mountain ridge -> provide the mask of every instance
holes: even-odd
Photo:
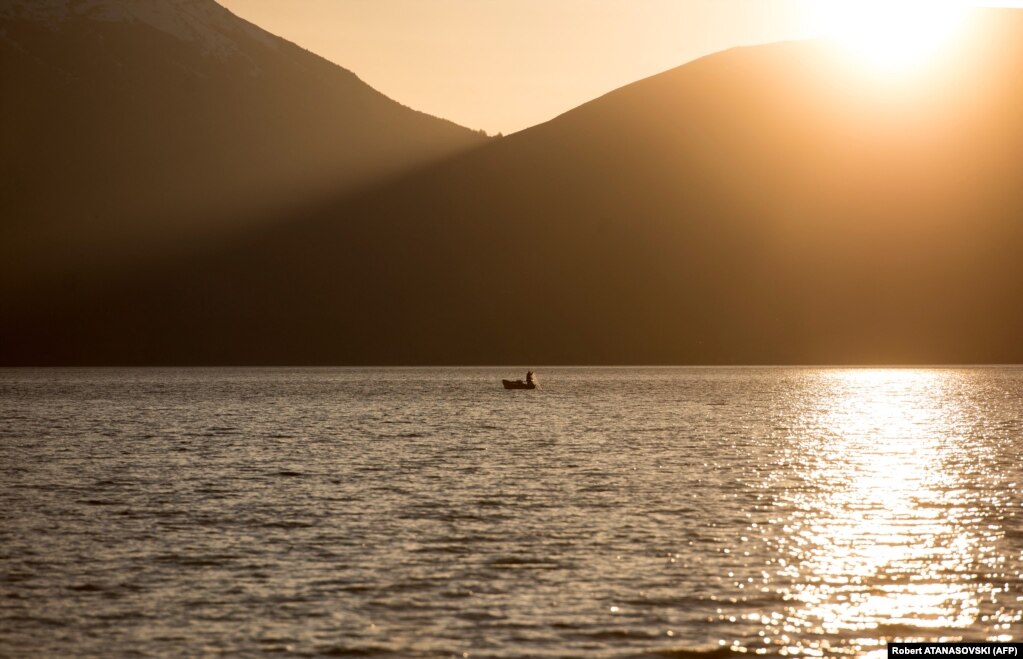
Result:
[[[276,38],[260,28],[238,17],[222,6],[210,0],[164,0],[156,3],[144,0],[4,0],[0,5],[0,18],[36,21],[52,25],[82,19],[107,23],[138,22],[185,41],[202,41],[205,52],[223,55],[234,51],[229,40],[223,35],[242,30],[247,36],[259,39],[267,46],[277,46]]]
[[[208,235],[234,231],[305,199],[351,192],[375,181],[476,146],[486,141],[480,133],[402,106],[360,80],[355,74],[238,18],[212,0],[177,0],[160,4],[135,0],[89,0],[20,4],[7,0],[0,12],[0,84],[6,99],[0,110],[0,174],[8,182],[0,192],[1,285],[10,296],[42,280],[75,277],[94,268],[125,267]]]
[[[290,222],[140,274],[132,281],[105,281],[36,315],[21,316],[0,359],[8,363],[202,364],[904,364],[1021,362],[1023,273],[1015,255],[1023,243],[1023,199],[1013,182],[1023,167],[1023,87],[1012,66],[1023,59],[1023,12],[991,12],[980,37],[918,86],[877,94],[819,43],[785,43],[723,52],[620,89],[540,126],[505,137],[349,199],[323,204]]]

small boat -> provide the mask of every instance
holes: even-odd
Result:
[[[537,384],[534,371],[528,371],[526,375],[525,381],[521,380],[514,381],[505,379],[501,380],[505,389],[537,389]]]
[[[519,380],[515,381],[504,379],[503,378],[502,382],[505,389],[536,389],[536,383],[530,383]]]

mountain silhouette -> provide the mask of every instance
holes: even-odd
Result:
[[[927,71],[903,82],[872,77],[824,42],[795,42],[736,49],[710,56],[612,92],[548,122],[343,198],[317,200],[282,221],[124,275],[109,273],[55,288],[10,313],[0,357],[5,363],[202,364],[642,364],[833,364],[1022,362],[1023,243],[1023,77],[1023,19],[1017,10],[979,12],[967,39]]]
[[[337,195],[483,143],[483,135],[399,105],[363,82],[356,75],[244,21],[210,0],[0,0],[0,179],[0,246],[5,294],[42,278],[67,277],[91,268],[141,262],[156,250],[169,254],[183,242],[212,238],[321,194]]]

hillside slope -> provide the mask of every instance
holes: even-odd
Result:
[[[360,81],[356,75],[248,23],[209,0],[4,0],[0,1],[0,95],[0,261],[4,293],[11,294],[44,278],[76,277],[94,268],[144,261],[156,249],[164,250],[244,225],[320,195],[347,192],[485,142],[478,133],[401,106]]]

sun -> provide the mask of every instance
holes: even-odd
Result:
[[[873,71],[886,74],[901,75],[924,66],[949,47],[964,28],[970,5],[962,0],[870,0],[850,1],[818,0],[811,4],[812,20],[818,32],[830,39]]]

